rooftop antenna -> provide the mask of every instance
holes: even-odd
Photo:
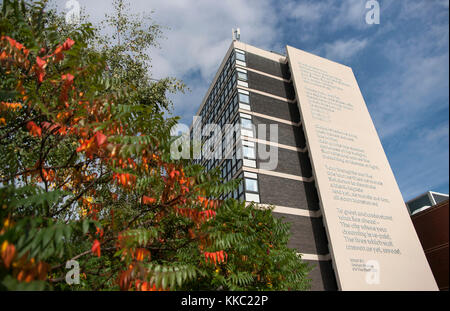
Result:
[[[233,41],[240,41],[240,29],[238,28],[235,29],[234,27],[232,30],[232,33]]]

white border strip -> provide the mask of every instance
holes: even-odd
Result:
[[[331,260],[331,258],[330,254],[322,255],[312,254],[300,253],[296,253],[301,256],[301,258],[305,260],[322,261],[327,261]]]
[[[255,73],[269,77],[274,79],[288,83],[292,82],[291,81],[284,78],[280,77],[270,74],[254,69],[253,68],[245,67],[238,65],[237,64],[236,68],[243,69],[248,70],[246,71],[251,71]]]
[[[314,218],[318,218],[322,216],[320,210],[316,211],[307,210],[296,208],[287,207],[281,206],[275,206],[273,212],[285,214],[302,216]]]
[[[255,112],[251,112],[244,110],[239,109],[239,113],[240,112],[253,115],[257,117],[259,117],[270,120],[275,121],[279,123],[283,123],[289,125],[299,127],[301,126],[301,121],[297,123],[287,120],[259,113]]]
[[[318,218],[322,216],[320,210],[314,211],[296,208],[282,206],[269,204],[257,204],[260,206],[264,208],[268,208],[272,206],[274,207],[273,212],[278,213],[293,215],[308,217],[314,218]]]
[[[277,62],[284,63],[286,62],[287,58],[287,56],[279,54],[258,48],[240,41],[233,41],[234,47],[241,50],[254,54]]]
[[[244,166],[243,169],[245,171],[253,172],[255,173],[273,176],[289,179],[301,181],[306,182],[310,182],[314,181],[314,177],[306,177],[295,175],[277,172],[275,171],[266,170],[262,169],[247,167]]]
[[[289,103],[296,103],[296,100],[291,100],[284,97],[279,96],[275,95],[265,92],[249,88],[241,86],[238,86],[238,88],[246,90],[250,92],[251,92],[275,99]]]
[[[245,140],[254,142],[262,144],[269,145],[280,148],[298,152],[308,152],[307,147],[302,148],[286,145],[260,139],[246,136],[243,136],[242,139]]]

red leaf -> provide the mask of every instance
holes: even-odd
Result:
[[[69,85],[73,82],[74,78],[75,77],[71,74],[70,73],[62,75],[62,80],[66,80],[68,82],[64,82],[68,85]]]
[[[157,199],[149,197],[144,195],[142,199],[144,205],[145,204],[153,204],[157,201],[155,200]]]
[[[47,61],[45,61],[39,57],[37,57],[36,60],[37,66],[38,64],[39,69],[43,70],[45,67],[47,63],[45,62]]]
[[[67,38],[65,42],[63,44],[63,50],[69,50],[75,43],[75,41],[69,38]]]
[[[97,144],[98,148],[99,147],[105,143],[107,139],[107,136],[100,132],[97,132],[95,135],[96,140]]]
[[[41,83],[43,81],[45,74],[45,68],[47,64],[45,60],[44,60],[39,57],[36,58],[36,63],[38,67],[35,71],[35,72],[38,77],[38,81]]]
[[[32,136],[39,136],[39,138],[42,134],[42,129],[38,126],[33,121],[29,121],[26,126]]]
[[[99,257],[101,256],[101,252],[100,243],[98,240],[95,240],[93,244],[91,249],[92,253],[98,256]]]
[[[175,176],[175,172],[173,169],[169,174],[169,175],[172,180]]]

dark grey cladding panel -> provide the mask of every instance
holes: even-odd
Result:
[[[282,101],[266,96],[250,92],[250,101],[253,111],[256,112],[274,117],[290,121],[297,123],[300,121],[300,116],[298,107],[296,103],[289,103]]]
[[[295,95],[292,83],[290,83],[279,80],[263,75],[250,71],[248,71],[248,82],[249,88],[254,89],[268,93],[285,98],[290,99],[295,99]]]
[[[336,280],[331,261],[318,261],[304,260],[304,262],[308,263],[312,269],[309,273],[309,277],[311,280],[311,291],[337,291],[338,289]]]
[[[258,174],[260,194],[260,201],[264,204],[270,204],[307,210],[319,210],[319,201],[316,189],[313,182],[306,182],[274,176],[262,174]]]
[[[289,67],[288,64],[281,63],[247,52],[246,55],[246,61],[247,67],[255,69],[272,75],[284,78],[288,80],[290,79]]]
[[[278,124],[278,143],[300,148],[304,148],[306,146],[306,142],[304,133],[302,127],[289,125],[283,123],[279,123],[275,121],[253,116],[252,119],[253,123],[256,127],[257,131],[257,138],[262,139],[269,141],[273,141],[273,139],[270,139],[270,124]],[[259,133],[257,124],[266,124],[266,133]]]
[[[291,224],[290,231],[290,238],[288,243],[288,247],[295,249],[300,253],[313,254],[325,255],[329,253],[325,231],[323,225],[322,218],[314,218],[303,216],[277,213],[273,213],[275,217],[283,218],[283,221]]]
[[[278,162],[277,166],[273,171],[284,173],[296,175],[306,177],[312,177],[312,170],[309,157],[307,152],[299,152],[281,148],[278,148],[277,152],[278,158]],[[262,149],[269,153],[270,148],[274,148],[273,146],[269,146],[264,144],[257,144],[258,151]],[[257,163],[259,168],[261,168],[260,163],[258,158]],[[259,154],[257,152],[257,157]]]

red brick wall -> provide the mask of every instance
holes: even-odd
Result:
[[[449,202],[448,200],[429,208],[412,216],[412,220],[416,230],[438,286],[440,290],[449,290]]]

